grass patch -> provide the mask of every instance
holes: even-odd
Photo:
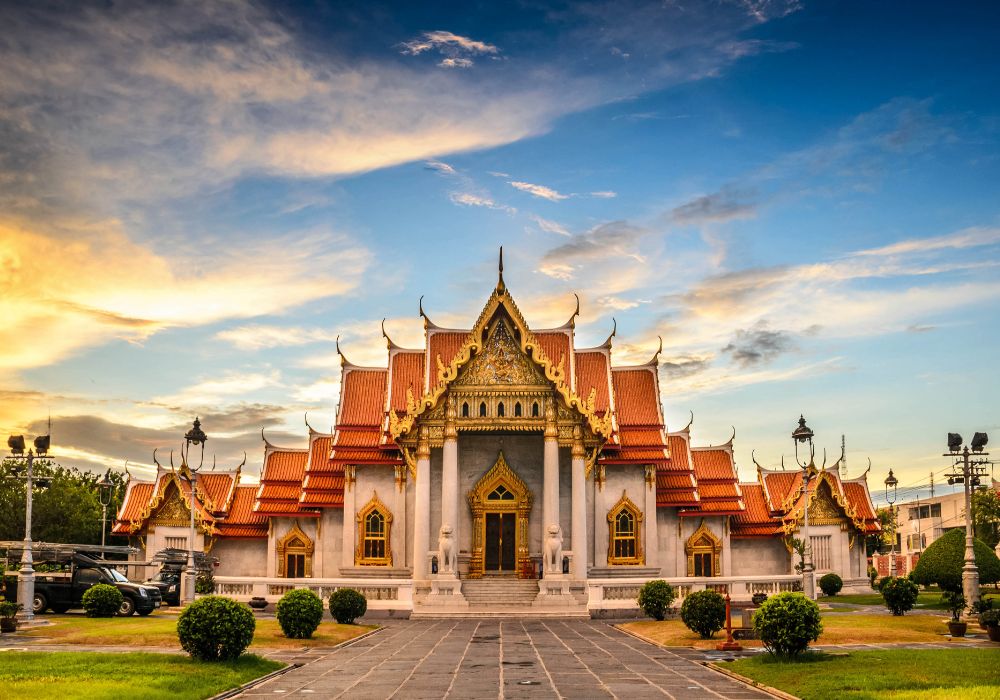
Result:
[[[114,646],[118,645],[180,648],[176,632],[177,616],[159,616],[119,618],[91,618],[73,614],[46,616],[53,624],[21,632],[24,636],[43,637],[51,644],[80,644]],[[314,634],[312,639],[289,639],[284,637],[276,620],[272,619],[258,619],[253,642],[250,649],[329,647],[351,639],[375,628],[371,625],[342,625],[332,621],[324,621]]]
[[[884,607],[884,601],[880,593],[874,592],[863,594],[854,594],[831,596],[821,596],[816,600],[820,603],[844,603],[858,605],[868,605]],[[940,590],[921,590],[915,605],[915,609],[939,610],[948,610],[947,606],[941,599],[942,594]],[[982,598],[994,600],[994,606],[1000,606],[1000,594],[984,594]]]
[[[72,652],[19,652],[9,651],[2,654],[0,669],[0,687],[5,697],[69,700],[120,700],[124,698],[144,700],[204,699],[248,682],[282,667],[281,663],[248,654],[233,662],[206,663],[194,661],[185,656],[148,653],[128,653],[120,654]]]
[[[947,634],[946,617],[927,615],[908,615],[897,617],[889,615],[833,614],[823,612],[822,617],[823,630],[817,644],[831,644],[943,642],[947,639],[941,635]],[[714,648],[725,636],[725,631],[718,632],[713,640],[702,640],[679,620],[668,620],[661,622],[649,621],[633,622],[619,625],[624,629],[664,646],[679,646],[701,648]],[[744,647],[761,647],[760,640],[739,640]]]
[[[780,661],[768,655],[740,659],[723,667],[761,683],[810,700],[873,700],[877,698],[890,698],[894,700],[962,699],[996,698],[1000,692],[1000,648],[984,649],[911,650],[903,649],[853,652],[845,656],[833,656],[811,651],[796,661]]]

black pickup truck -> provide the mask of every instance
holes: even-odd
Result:
[[[95,584],[113,584],[124,596],[118,615],[129,616],[135,613],[143,616],[148,615],[161,605],[161,595],[157,587],[132,582],[111,566],[83,554],[74,554],[68,572],[36,573],[33,612],[39,614],[50,608],[57,613],[62,613],[72,608],[81,608],[84,593]]]

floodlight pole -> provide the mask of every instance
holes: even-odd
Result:
[[[31,536],[33,493],[33,470],[34,454],[29,448],[26,458],[26,497],[25,520],[25,534],[18,580],[18,602],[23,606],[20,614],[23,621],[29,623],[33,622],[34,616],[35,578],[33,564],[32,541]]]
[[[798,426],[792,433],[793,442],[795,446],[796,461],[803,471],[803,520],[802,537],[803,541],[802,562],[802,586],[804,595],[811,600],[815,600],[816,596],[814,569],[812,559],[811,539],[809,533],[808,507],[809,503],[809,483],[813,475],[815,450],[813,442],[814,433],[806,424],[804,416],[800,415]],[[799,458],[798,451],[799,443],[808,443],[809,453],[808,461]]]
[[[973,603],[979,602],[980,596],[979,574],[975,559],[974,542],[974,527],[971,509],[971,501],[972,477],[969,458],[970,454],[969,447],[965,446],[962,451],[962,457],[964,481],[964,493],[966,520],[966,541],[964,561],[962,572],[963,592],[967,605],[971,607]]]

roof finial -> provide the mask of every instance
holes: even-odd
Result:
[[[496,289],[498,293],[502,293],[505,289],[505,285],[503,277],[503,248],[504,247],[500,246],[499,254],[498,277],[498,281]]]
[[[679,432],[688,432],[693,424],[694,420],[694,416],[693,411],[689,409],[690,414],[690,418],[688,424]]]
[[[616,336],[617,328],[617,323],[615,317],[612,318],[613,324],[613,328],[611,332],[603,344],[598,347],[606,348],[610,349],[612,344],[612,339]]]

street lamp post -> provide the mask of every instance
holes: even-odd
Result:
[[[885,481],[885,494],[892,518],[891,539],[889,576],[895,578],[896,576],[896,562],[895,555],[896,533],[897,523],[895,514],[893,510],[897,495],[898,480],[894,475],[891,468],[889,474]]]
[[[197,573],[195,558],[195,543],[196,539],[195,520],[195,492],[197,472],[203,464],[204,452],[204,445],[208,438],[201,428],[200,419],[196,418],[193,423],[193,427],[185,435],[185,444],[182,453],[182,467],[186,467],[190,488],[190,521],[189,548],[187,566],[185,573],[185,582],[183,600],[185,604],[194,602]],[[201,459],[197,468],[191,467],[188,461],[188,455],[191,445],[201,446]]]
[[[982,476],[986,474],[986,466],[989,462],[985,458],[989,454],[983,451],[988,441],[987,433],[976,432],[971,442],[971,451],[969,446],[962,447],[963,440],[960,434],[948,433],[948,452],[943,455],[955,459],[954,467],[961,464],[961,472],[948,474],[948,484],[963,483],[966,519],[966,545],[962,573],[963,593],[968,607],[980,601],[979,574],[975,559],[974,542],[974,527],[971,510],[971,491],[974,486],[979,485]]]
[[[814,460],[814,448],[813,441],[814,433],[806,424],[804,416],[800,415],[798,426],[792,433],[795,449],[796,460],[803,471],[803,492],[804,496],[802,537],[803,541],[802,568],[802,586],[804,595],[810,599],[816,599],[815,586],[815,578],[813,574],[812,551],[809,533],[808,512],[809,497],[808,488],[815,469]],[[798,452],[800,443],[807,443],[809,454],[808,461],[799,458]]]
[[[8,440],[8,445],[11,450],[11,455],[19,464],[22,460],[26,468],[24,477],[18,474],[20,467],[15,465],[15,478],[23,479],[26,483],[25,534],[18,579],[17,599],[22,606],[21,617],[24,622],[32,622],[34,617],[34,574],[31,532],[32,516],[33,489],[36,482],[41,488],[47,485],[48,479],[34,477],[34,463],[36,459],[49,460],[48,452],[50,444],[50,435],[36,437],[33,442],[35,450],[28,449],[26,456],[24,435],[11,436]]]
[[[110,469],[106,471],[101,481],[97,483],[99,499],[102,509],[102,520],[101,543],[102,549],[105,545],[106,535],[107,510],[111,500],[113,484],[109,479]]]

